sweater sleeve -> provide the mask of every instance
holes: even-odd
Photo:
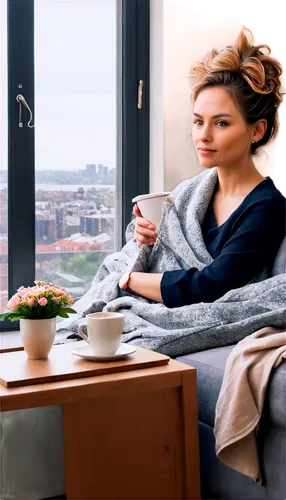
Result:
[[[164,272],[160,285],[163,302],[169,308],[177,307],[202,302],[213,302],[230,290],[244,286],[266,267],[272,262],[285,234],[285,201],[282,197],[274,202],[270,199],[257,201],[245,210],[233,225],[231,235],[223,247],[220,253],[211,264],[205,267],[200,271],[196,269],[168,271]]]

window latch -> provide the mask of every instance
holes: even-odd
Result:
[[[143,93],[143,82],[144,84],[143,80],[141,80],[139,81],[138,90],[138,100],[137,107],[138,109],[142,109]]]
[[[27,126],[30,128],[32,128],[36,125],[31,125],[31,123],[33,119],[33,115],[31,109],[28,104],[25,98],[22,94],[18,94],[16,97],[16,99],[19,104],[19,127],[22,128],[23,128],[24,125],[22,119],[22,104],[28,109],[30,116],[28,123],[27,121]]]

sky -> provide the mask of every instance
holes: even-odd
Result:
[[[102,163],[111,168],[116,166],[116,0],[35,0],[35,140],[36,170],[76,170],[84,168],[87,163]],[[2,121],[5,107],[5,93],[2,89]],[[2,71],[2,88],[6,81]],[[1,8],[2,20],[4,7],[1,0]],[[4,51],[2,29],[2,57]]]

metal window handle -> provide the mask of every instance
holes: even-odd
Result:
[[[138,109],[142,109],[143,92],[143,84],[144,84],[143,80],[141,80],[139,81],[138,90],[138,100],[137,107]]]
[[[32,128],[36,125],[31,125],[31,123],[33,119],[33,115],[31,110],[25,98],[22,94],[18,94],[16,97],[16,99],[19,104],[19,126],[21,129],[24,125],[22,119],[22,102],[28,110],[30,115],[30,118],[28,122],[27,121],[27,126],[30,128]]]

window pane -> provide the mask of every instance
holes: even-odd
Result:
[[[7,2],[3,0],[0,3],[0,27],[1,45],[0,49],[1,53],[0,78],[1,89],[0,106],[1,125],[0,154],[0,313],[6,309],[8,297],[8,201],[7,178],[7,167],[8,163],[7,156],[7,73]]]
[[[36,202],[36,278],[55,282],[64,287],[77,299],[89,288],[92,279],[104,257],[115,250],[118,240],[115,227],[116,165],[116,0],[35,0],[35,124]]]

